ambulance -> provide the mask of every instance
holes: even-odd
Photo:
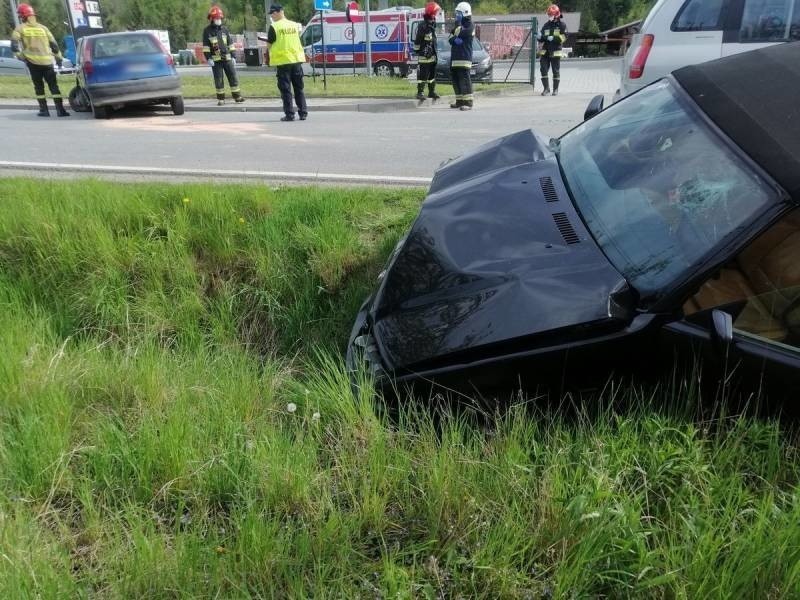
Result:
[[[301,38],[308,61],[314,69],[323,69],[323,62],[329,68],[363,68],[366,64],[366,21],[363,11],[358,10],[350,23],[346,11],[328,11],[320,13],[316,13],[304,28]],[[423,17],[424,8],[413,8],[406,5],[382,10],[370,12],[370,33],[372,66],[375,74],[381,76],[406,76],[416,65],[416,60],[412,55],[413,38]],[[440,12],[436,19],[444,28],[444,13]],[[324,53],[323,48],[323,31],[324,35]]]

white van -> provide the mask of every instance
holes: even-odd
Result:
[[[615,96],[615,100],[630,94],[678,68],[774,44],[800,39],[800,0],[658,0],[646,18],[639,32],[634,36],[623,60],[620,88]]]

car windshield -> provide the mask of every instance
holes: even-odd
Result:
[[[695,115],[682,104],[669,80],[663,80],[609,108],[563,136],[559,142],[559,160],[575,203],[591,233],[608,258],[638,292],[645,304],[654,301],[683,275],[711,254],[776,199],[774,192]]]
[[[144,54],[161,53],[162,51],[156,42],[154,38],[147,34],[136,35],[111,36],[99,38],[94,41],[94,49],[93,53],[95,58],[100,58],[115,57],[132,54]]]

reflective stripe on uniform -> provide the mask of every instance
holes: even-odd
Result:
[[[461,60],[455,60],[451,62],[451,68],[466,68],[468,69],[472,67],[472,65],[471,61]]]

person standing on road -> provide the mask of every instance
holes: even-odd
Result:
[[[280,119],[285,122],[294,121],[295,115],[293,104],[292,89],[297,107],[300,120],[306,120],[308,112],[304,92],[303,71],[302,66],[305,61],[305,53],[300,38],[302,26],[285,18],[283,7],[278,4],[272,4],[269,9],[269,13],[272,23],[269,29],[267,39],[267,47],[269,51],[270,65],[277,67],[277,85],[281,95],[285,116]]]
[[[471,5],[467,2],[459,2],[455,8],[455,26],[449,38],[451,46],[451,58],[450,69],[456,100],[449,107],[462,110],[471,110],[473,106],[473,92],[470,71],[472,66],[474,28],[471,17]]]
[[[442,8],[435,2],[430,2],[426,4],[423,16],[424,20],[419,24],[414,43],[414,52],[418,58],[418,78],[416,99],[421,102],[425,101],[424,89],[427,83],[428,91],[428,97],[435,103],[440,97],[435,91],[435,79],[438,60],[436,32],[436,17]]]
[[[212,6],[208,14],[209,25],[203,30],[203,53],[209,65],[212,69],[218,106],[225,105],[225,82],[223,78],[227,77],[228,82],[232,96],[235,102],[240,103],[246,101],[241,94],[233,53],[235,49],[230,32],[222,23],[225,13],[217,6]]]
[[[566,25],[562,22],[560,8],[555,4],[548,6],[547,13],[549,19],[542,28],[536,38],[543,43],[539,52],[540,60],[540,71],[543,87],[542,96],[550,95],[548,75],[549,70],[552,66],[553,78],[553,88],[552,95],[557,96],[560,82],[560,62],[562,55],[563,44],[566,39]]]
[[[16,27],[12,35],[12,50],[16,57],[25,62],[30,73],[39,107],[38,117],[50,117],[45,93],[44,84],[47,83],[59,117],[67,117],[71,115],[64,109],[62,98],[53,64],[53,58],[60,68],[63,62],[63,57],[57,44],[52,34],[47,27],[38,23],[34,9],[29,4],[21,3],[16,9],[21,24]]]

